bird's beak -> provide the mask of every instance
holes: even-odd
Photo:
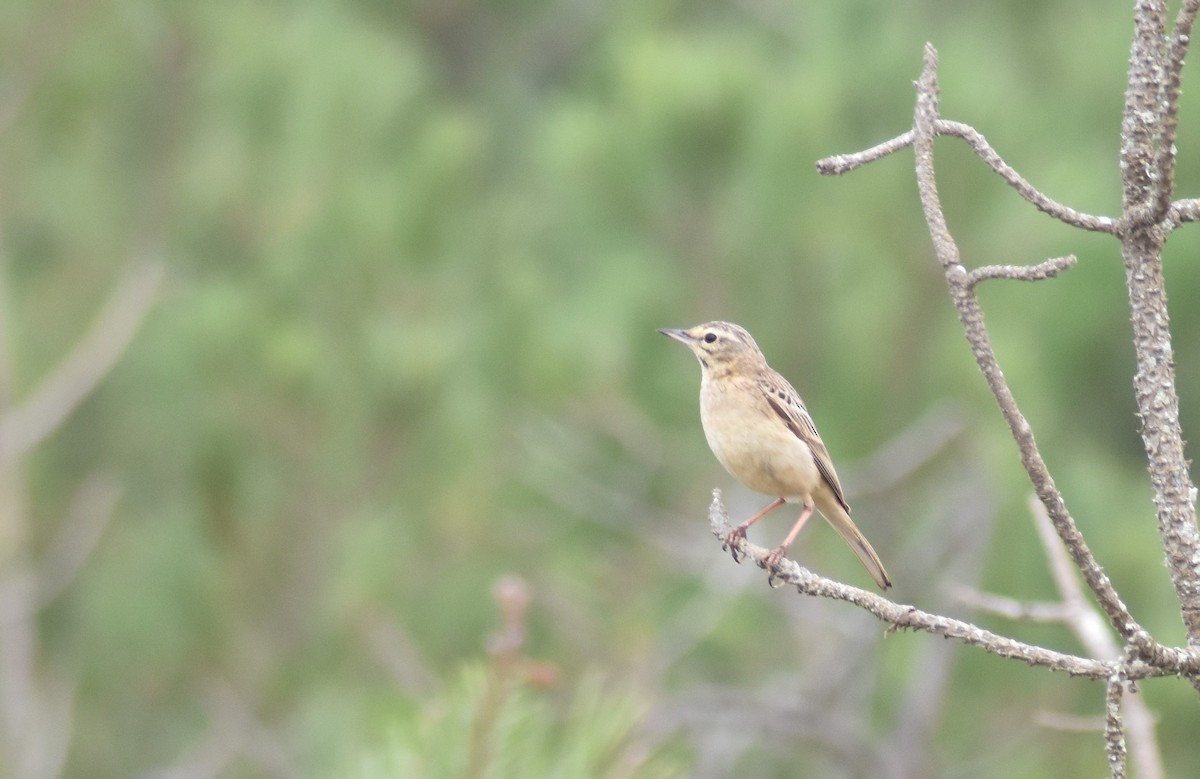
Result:
[[[686,330],[682,329],[663,328],[657,331],[662,334],[690,346],[692,344],[693,340]]]

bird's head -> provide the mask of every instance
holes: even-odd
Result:
[[[743,328],[735,324],[719,321],[713,321],[686,329],[660,329],[659,332],[684,344],[694,353],[705,370],[715,370],[720,371],[740,364],[764,362],[763,355],[751,335]]]

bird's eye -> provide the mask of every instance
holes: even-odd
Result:
[[[704,336],[704,341],[711,344],[717,340],[717,336],[714,332],[709,332]]]

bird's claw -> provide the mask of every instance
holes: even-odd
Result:
[[[762,561],[762,567],[769,572],[768,581],[768,585],[774,589],[784,584],[776,584],[776,577],[780,572],[779,568],[787,549],[781,546],[771,551]]]
[[[741,527],[736,527],[724,538],[722,545],[722,549],[730,552],[732,558],[735,562],[740,564],[742,559],[739,555],[739,551],[738,544],[746,539],[746,529]]]

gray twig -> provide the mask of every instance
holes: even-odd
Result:
[[[1200,4],[1200,0],[1185,0],[1178,12],[1174,29],[1167,44],[1166,61],[1160,81],[1162,113],[1162,124],[1158,144],[1158,159],[1159,183],[1154,211],[1160,220],[1167,215],[1174,186],[1175,165],[1177,156],[1175,144],[1177,133],[1179,103],[1181,95],[1181,74],[1190,42],[1191,31]]]
[[[1164,224],[1171,229],[1185,223],[1200,221],[1200,199],[1192,198],[1175,201],[1172,205]]]
[[[28,451],[55,431],[108,374],[124,352],[156,299],[165,268],[158,260],[133,263],[121,279],[95,322],[73,351],[24,404],[0,416],[0,457],[15,458]]]
[[[1126,748],[1121,710],[1124,697],[1125,677],[1122,668],[1118,667],[1107,682],[1105,704],[1105,745],[1112,779],[1126,779]]]
[[[977,268],[968,273],[966,282],[969,288],[973,288],[983,281],[994,279],[1005,279],[1032,282],[1045,280],[1056,277],[1059,273],[1076,265],[1077,259],[1073,254],[1067,256],[1052,258],[1033,266],[1001,265],[990,265]]]
[[[981,133],[964,123],[934,117],[933,132],[935,136],[945,135],[957,137],[966,142],[979,158],[1026,200],[1048,215],[1065,223],[1089,231],[1111,233],[1117,232],[1118,222],[1110,217],[1087,214],[1073,209],[1050,198],[1038,190],[1000,156]],[[835,155],[819,160],[816,164],[819,173],[823,175],[840,175],[913,145],[917,134],[910,130],[898,136],[861,152]]]

